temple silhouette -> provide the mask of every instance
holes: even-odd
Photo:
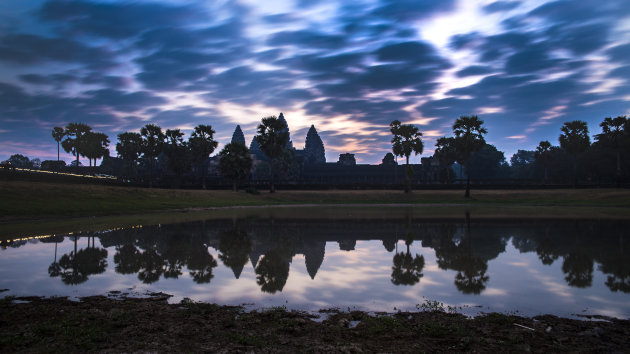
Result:
[[[341,154],[336,162],[326,162],[325,146],[314,125],[310,127],[307,133],[303,149],[297,149],[291,139],[289,125],[283,113],[277,117],[287,125],[286,132],[289,136],[286,149],[291,152],[292,160],[288,164],[287,170],[276,174],[277,181],[285,185],[354,186],[384,186],[399,185],[405,177],[405,165],[399,165],[391,152],[386,153],[380,165],[357,164],[354,154],[349,152]],[[269,158],[264,154],[255,138],[253,136],[248,146],[254,162],[254,166],[247,181],[252,185],[263,185],[270,179],[268,170]],[[440,168],[438,160],[432,157],[421,158],[421,164],[410,164],[414,173],[412,179],[412,184],[434,183],[438,181]],[[208,174],[210,184],[221,185],[227,183],[222,177],[218,165],[218,158],[211,158]],[[241,126],[237,125],[233,133],[231,142],[237,142],[247,145]]]

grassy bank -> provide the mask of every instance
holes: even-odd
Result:
[[[620,189],[542,190],[485,190],[473,191],[473,197],[469,201],[463,197],[463,191],[414,191],[410,196],[396,190],[340,191],[280,191],[274,194],[264,191],[259,194],[232,191],[174,190],[118,187],[101,185],[8,181],[0,181],[0,239],[12,239],[58,233],[101,230],[111,228],[223,218],[267,217],[272,218],[399,218],[402,214],[415,218],[461,218],[468,212],[475,218],[591,218],[630,219],[630,190]],[[327,208],[316,208],[324,204]]]
[[[26,298],[16,304],[11,298],[0,299],[0,310],[3,314],[0,324],[0,351],[7,352],[259,352],[463,352],[627,352],[627,339],[630,335],[630,320],[613,320],[600,322],[580,321],[547,316],[528,318],[494,313],[472,319],[446,311],[441,304],[432,301],[421,305],[418,312],[370,315],[359,311],[347,312],[329,311],[316,315],[277,308],[246,313],[242,308],[184,301],[179,304],[167,304],[165,295],[157,294],[151,298],[114,300],[101,296],[85,298],[79,303],[60,298]]]
[[[52,217],[70,217],[131,214],[176,209],[240,206],[284,205],[299,204],[407,204],[411,205],[438,204],[478,206],[549,206],[582,207],[617,207],[630,208],[630,189],[529,190],[485,190],[473,191],[471,199],[465,199],[462,191],[415,191],[409,195],[393,190],[343,191],[280,191],[272,195],[264,191],[256,195],[243,192],[195,190],[174,190],[118,187],[98,185],[79,185],[56,183],[42,183],[11,181],[0,181],[0,214],[7,218],[17,219],[21,218],[30,219]]]

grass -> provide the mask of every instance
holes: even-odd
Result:
[[[181,222],[217,218],[266,217],[291,218],[400,218],[402,206],[408,209],[405,213],[415,218],[461,218],[467,211],[477,218],[574,218],[579,217],[625,219],[630,218],[630,189],[472,190],[472,199],[465,199],[461,190],[418,190],[409,195],[397,190],[371,190],[279,191],[273,195],[265,191],[257,195],[243,191],[154,189],[100,185],[2,180],[0,184],[0,238],[14,238],[63,232],[92,231],[120,227]],[[399,208],[386,208],[382,206],[396,206]]]

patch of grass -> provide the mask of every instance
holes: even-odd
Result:
[[[399,320],[390,316],[385,315],[381,316],[372,317],[368,316],[364,317],[362,323],[364,327],[367,334],[372,335],[387,333],[394,333],[404,328],[403,323]]]

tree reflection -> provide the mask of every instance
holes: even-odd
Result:
[[[60,269],[58,273],[51,274],[51,277],[60,276],[63,283],[70,285],[76,285],[84,282],[88,280],[89,275],[104,273],[107,266],[107,250],[95,247],[93,242],[90,248],[88,239],[88,248],[77,251],[77,244],[78,236],[74,237],[74,250],[69,253],[62,256],[59,261],[59,265]]]
[[[567,281],[568,285],[582,288],[591,286],[593,277],[593,259],[583,254],[569,254],[564,259],[562,267],[562,271],[566,274],[565,279]]]
[[[410,246],[413,241],[410,237],[407,237],[406,244],[406,253],[401,252],[394,255],[393,260],[393,264],[391,278],[391,282],[396,285],[413,285],[419,282],[423,276],[422,271],[425,264],[424,256],[416,254],[413,258],[410,252]]]
[[[273,250],[266,253],[260,261],[259,261],[255,271],[257,276],[257,284],[261,286],[261,291],[273,294],[282,290],[288,278],[289,272],[289,263],[282,257],[278,251]]]
[[[116,247],[116,254],[114,255],[115,271],[121,274],[133,274],[138,273],[141,267],[140,260],[141,255],[138,249],[132,244],[124,244],[124,245]]]
[[[193,279],[197,283],[209,283],[214,276],[213,273],[213,268],[217,266],[217,263],[213,256],[209,253],[207,247],[195,247],[190,250],[188,261],[188,268]]]

